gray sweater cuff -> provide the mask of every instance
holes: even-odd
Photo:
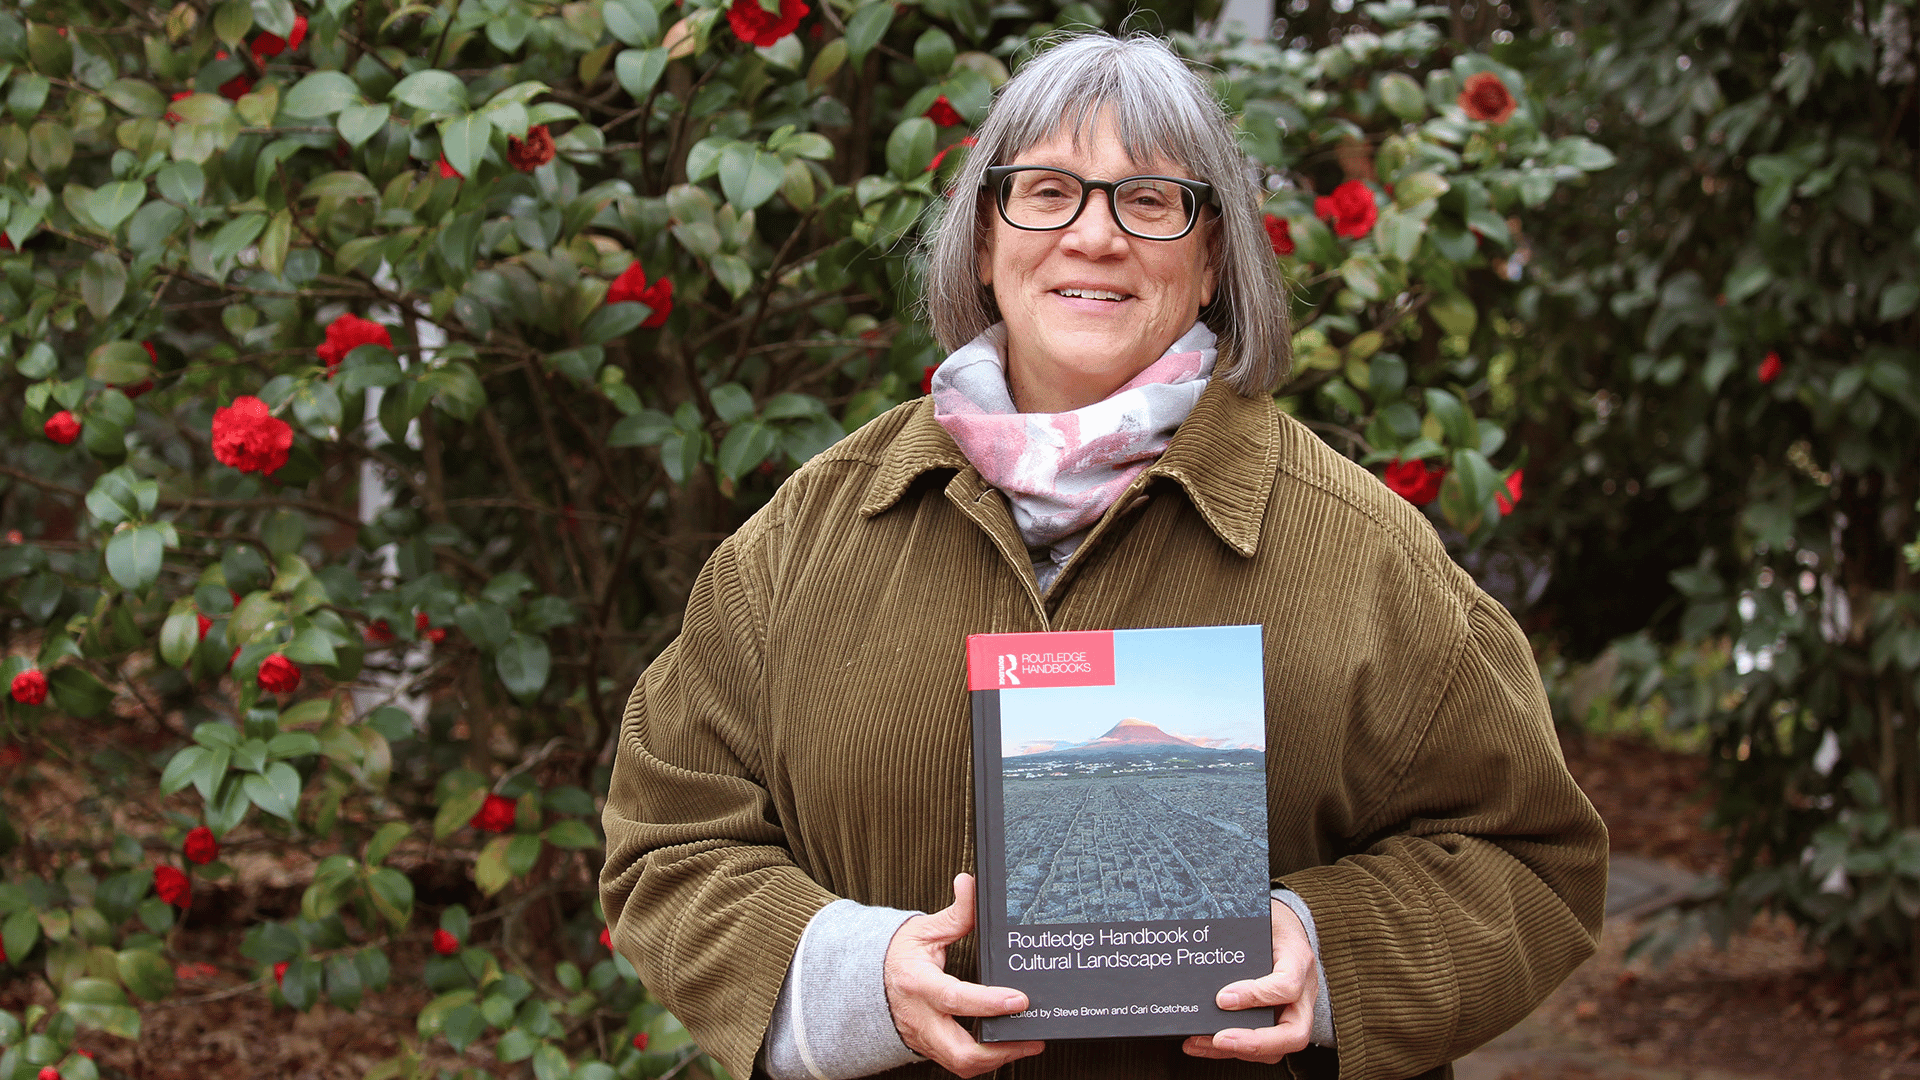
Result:
[[[884,986],[884,959],[893,935],[904,922],[920,912],[868,906],[842,898],[821,909],[806,926],[783,983],[762,1049],[764,1067],[773,1080],[850,1080],[923,1059],[903,1044],[893,1024]]]
[[[1310,1043],[1330,1047],[1337,1046],[1331,1010],[1330,993],[1324,965],[1321,958],[1321,947],[1313,917],[1304,899],[1290,890],[1275,887],[1271,894],[1273,898],[1287,905],[1300,919],[1307,935],[1315,960],[1317,987],[1310,1037]]]

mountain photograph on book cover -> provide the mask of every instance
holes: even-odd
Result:
[[[1117,684],[1106,688],[1034,689],[1001,695],[1007,918],[1012,925],[1031,925],[1266,916],[1266,889],[1247,887],[1250,867],[1256,885],[1264,881],[1268,855],[1264,779],[1264,701],[1242,680],[1209,679],[1209,671],[1240,658],[1221,654],[1219,640],[1197,635],[1115,635]]]

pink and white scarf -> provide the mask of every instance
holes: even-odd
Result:
[[[1054,413],[1019,413],[1010,395],[1005,369],[1005,324],[1000,322],[949,356],[930,380],[936,419],[986,480],[1009,496],[1015,524],[1028,548],[1047,548],[1091,526],[1136,476],[1163,452],[1202,394],[1216,359],[1216,335],[1198,322],[1159,358],[1109,397],[1073,411]]]

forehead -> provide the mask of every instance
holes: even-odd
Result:
[[[1150,173],[1192,179],[1194,175],[1176,158],[1163,151],[1142,133],[1123,123],[1112,106],[1084,109],[1076,116],[1068,115],[1009,156],[1007,163],[1058,166],[1091,178],[1106,178]]]

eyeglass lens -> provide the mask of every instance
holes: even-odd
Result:
[[[1047,169],[1022,169],[1005,177],[1002,209],[1011,223],[1024,228],[1043,229],[1064,227],[1075,218],[1087,195],[1082,182],[1071,175]],[[1174,237],[1190,228],[1196,206],[1193,193],[1185,187],[1162,180],[1143,178],[1122,182],[1110,194],[1112,214],[1129,231],[1147,237]]]

